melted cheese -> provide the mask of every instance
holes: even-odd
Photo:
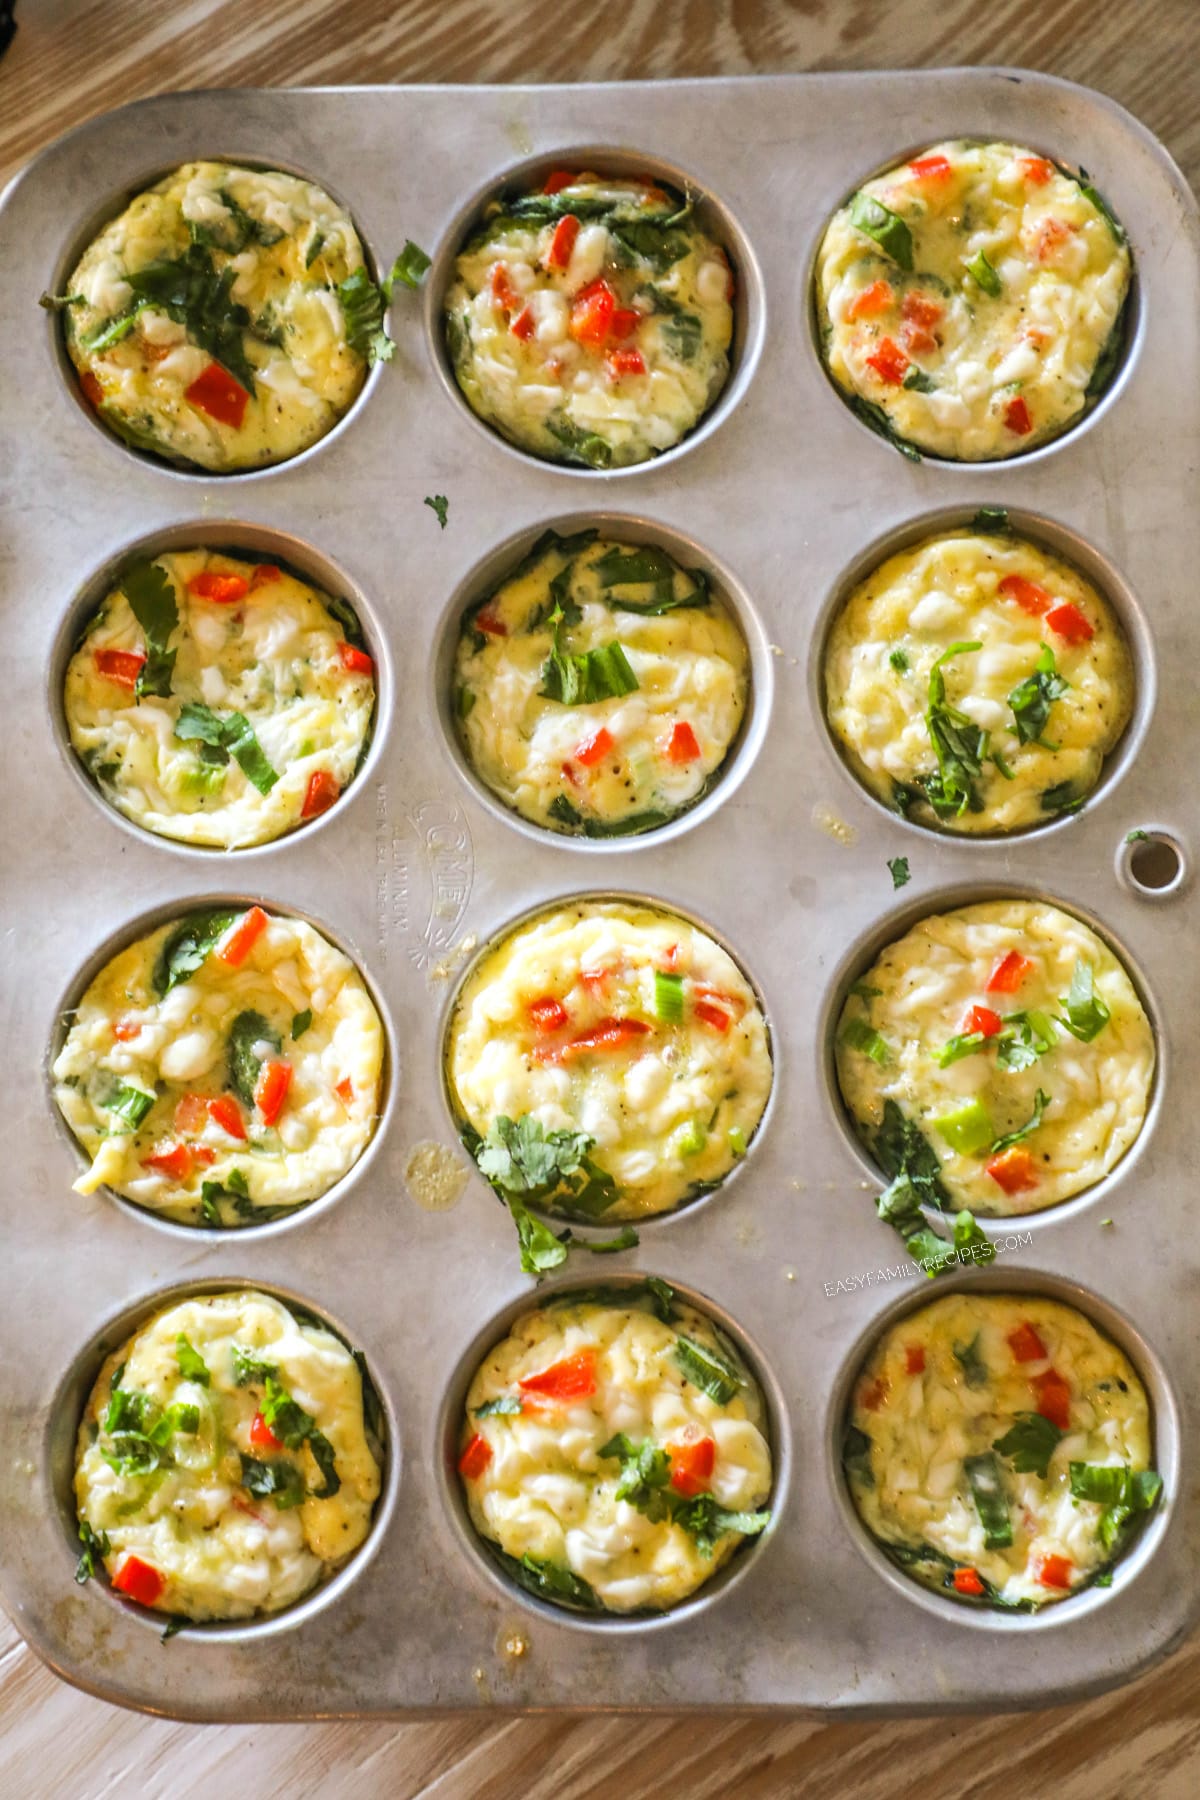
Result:
[[[830,634],[824,664],[829,723],[860,780],[891,808],[902,802],[908,817],[962,832],[1015,831],[1049,820],[1064,803],[1071,804],[1090,793],[1132,713],[1133,666],[1123,632],[1105,601],[1071,566],[1017,536],[960,531],[940,535],[890,557],[852,591]],[[930,672],[955,643],[977,642],[982,648],[958,653],[942,667],[947,702],[989,733],[989,751],[999,754],[1007,775],[989,759],[974,784],[980,809],[938,815],[917,786],[939,768],[927,721]],[[1047,648],[1068,690],[1052,701],[1047,721],[1036,739],[1021,743],[1010,696],[1034,675]],[[1075,607],[1095,634],[1081,643],[1053,628],[1046,617],[1065,604]]]
[[[727,378],[733,323],[732,280],[724,251],[688,217],[643,243],[646,222],[673,216],[681,204],[655,186],[580,174],[554,200],[555,211],[578,204],[582,220],[565,266],[557,267],[552,249],[558,222],[517,217],[498,203],[455,261],[455,278],[446,297],[446,330],[458,383],[473,410],[517,446],[544,458],[603,467],[639,463],[678,443],[710,408]],[[602,280],[615,301],[616,327],[605,334],[583,294]]]
[[[587,1583],[603,1609],[618,1613],[675,1606],[712,1577],[744,1541],[735,1531],[722,1534],[707,1558],[686,1529],[669,1515],[655,1520],[616,1494],[621,1462],[598,1454],[616,1433],[670,1452],[670,1446],[709,1437],[716,1453],[704,1490],[730,1512],[761,1509],[771,1491],[772,1467],[763,1397],[754,1379],[706,1317],[678,1304],[669,1325],[640,1306],[567,1302],[528,1312],[487,1356],[470,1384],[462,1437],[464,1447],[479,1435],[490,1453],[481,1475],[462,1478],[471,1519],[479,1534],[510,1557],[566,1569]],[[718,1353],[742,1378],[735,1398],[720,1404],[689,1382],[674,1355],[681,1333]],[[566,1358],[594,1357],[595,1392],[565,1402],[523,1393],[520,1384]],[[476,1416],[476,1409],[500,1398],[520,1400],[521,1412]]]
[[[553,830],[631,832],[652,829],[696,802],[720,769],[739,730],[747,698],[748,655],[744,639],[725,606],[662,552],[601,538],[573,554],[558,538],[465,617],[456,660],[457,712],[467,758],[488,787],[523,817]],[[553,584],[569,568],[569,599],[581,616],[557,627],[557,650],[568,658],[620,644],[637,689],[593,702],[565,704],[544,694],[546,664],[555,648]],[[656,579],[605,586],[600,577],[608,559],[647,555],[667,571]],[[701,600],[651,616],[626,609],[662,605],[667,598]],[[595,749],[601,730],[612,742],[599,757]]]
[[[221,956],[246,915],[234,915],[235,922],[190,976],[162,994],[154,979],[160,951],[177,926],[165,926],[125,948],[97,974],[80,1001],[52,1071],[57,1105],[93,1163],[74,1188],[84,1194],[103,1186],[146,1208],[187,1224],[254,1224],[318,1198],[349,1171],[369,1143],[380,1111],[383,1027],[361,977],[346,957],[303,921],[272,916],[243,959],[232,967]],[[266,1022],[259,1037],[242,1029],[254,1086],[259,1065],[282,1061],[292,1070],[285,1102],[274,1126],[234,1088],[231,1027],[250,1012]],[[135,1130],[114,1108],[129,1087],[155,1100]],[[212,1099],[238,1119],[245,1137],[233,1135],[207,1107]],[[177,1167],[150,1166],[147,1159],[171,1154],[184,1147]],[[216,1184],[206,1206],[204,1185]]]
[[[832,218],[817,263],[818,306],[828,368],[842,389],[881,411],[889,429],[910,444],[939,457],[969,461],[1010,457],[1056,436],[1078,418],[1094,394],[1093,379],[1114,353],[1132,268],[1125,237],[1084,187],[1041,157],[1006,143],[944,142],[869,182]],[[895,217],[879,218],[883,243],[853,221],[865,195]]]
[[[337,286],[365,266],[362,246],[350,218],[319,187],[291,175],[206,162],[185,164],[132,202],[87,248],[66,287],[83,302],[64,309],[67,347],[88,396],[106,423],[135,446],[216,472],[257,467],[286,460],[324,436],[346,411],[365,382],[367,358],[349,343]],[[214,416],[186,392],[214,359],[182,322],[157,305],[141,308],[128,331],[118,324],[139,302],[128,278],[157,262],[175,262],[189,255],[211,258],[211,270],[231,283],[226,303],[242,307],[248,317],[239,342],[254,384],[240,424]]]
[[[848,995],[839,1021],[836,1052],[839,1085],[852,1117],[868,1143],[872,1143],[890,1099],[921,1130],[941,1161],[941,1177],[956,1204],[993,1216],[1043,1210],[1091,1187],[1120,1162],[1142,1129],[1154,1077],[1155,1045],[1150,1023],[1123,964],[1087,925],[1051,905],[1003,899],[928,917],[883,951],[860,984],[878,993]],[[967,1015],[979,1006],[1000,1016],[1037,1013],[1054,1043],[1023,1069],[1005,1068],[998,1059],[1003,1032],[983,1040],[973,1052],[940,1068],[935,1057],[955,1036],[968,1032]],[[1038,1090],[1050,1096],[1041,1123],[1022,1143],[1034,1163],[1031,1184],[1009,1194],[988,1171],[994,1140],[1019,1129],[1033,1117]],[[1111,1016],[1089,1043],[1052,1022],[1062,1016],[1076,966],[1081,962],[1091,969],[1095,989]],[[992,1125],[992,1141],[969,1153],[953,1144],[955,1113],[977,1101]],[[1014,953],[1030,963],[1015,992],[988,991],[987,982],[1002,958]],[[886,1055],[881,1062],[855,1045],[854,1035],[861,1024],[879,1032]]]
[[[594,1140],[593,1158],[615,1181],[619,1198],[601,1214],[605,1221],[667,1211],[726,1176],[745,1152],[766,1107],[773,1070],[766,1024],[752,987],[731,957],[701,930],[675,915],[621,902],[582,902],[550,910],[490,947],[464,985],[451,1021],[447,1051],[447,1075],[458,1115],[483,1137],[498,1117],[532,1116],[547,1131],[582,1131]],[[680,1019],[675,1023],[656,1015],[656,971],[670,971],[681,979]],[[610,1040],[590,1049],[573,1044],[600,1029]],[[550,1020],[529,1009],[537,1001],[549,1002]],[[555,1027],[555,1006],[566,1016]]]
[[[1144,1387],[1125,1355],[1076,1309],[1041,1298],[958,1294],[932,1303],[900,1321],[876,1344],[856,1383],[849,1421],[871,1441],[862,1456],[847,1458],[852,1501],[868,1529],[884,1545],[906,1550],[905,1570],[926,1585],[953,1593],[953,1566],[972,1568],[998,1591],[1001,1602],[1042,1605],[1061,1600],[1112,1561],[1112,1548],[1101,1537],[1102,1504],[1071,1496],[1070,1463],[1079,1462],[1145,1471],[1151,1459],[1150,1411]],[[1008,1547],[988,1548],[964,1460],[990,1454],[1018,1419],[1045,1404],[1045,1378],[1053,1371],[1066,1386],[1067,1429],[1054,1445],[1045,1476],[1014,1468],[1011,1456],[995,1453],[1014,1540]],[[1029,1326],[1037,1337],[1016,1347],[1047,1353],[1020,1361],[1010,1338]],[[1070,1570],[1043,1568],[1046,1557],[1065,1558]],[[1070,1586],[1059,1586],[1056,1577],[1065,1572]]]
[[[365,1429],[361,1376],[350,1350],[327,1330],[295,1318],[283,1304],[261,1293],[248,1291],[190,1298],[158,1313],[105,1361],[92,1391],[78,1433],[75,1491],[79,1517],[112,1545],[103,1562],[111,1577],[130,1553],[159,1574],[165,1584],[154,1609],[198,1621],[242,1619],[289,1607],[339,1568],[365,1540],[380,1487],[379,1461]],[[251,1442],[251,1426],[265,1395],[261,1378],[239,1386],[233,1347],[270,1366],[284,1389],[311,1417],[332,1448],[339,1490],[327,1498],[314,1495],[326,1482],[309,1448],[270,1450]],[[104,1424],[118,1375],[121,1390],[150,1397],[156,1419],[174,1405],[195,1406],[201,1415],[198,1432],[175,1432],[161,1449],[159,1466],[145,1474],[118,1473],[104,1455],[122,1453]],[[284,1508],[245,1487],[243,1458],[296,1468],[310,1497]],[[179,1336],[185,1337],[208,1370],[208,1384],[184,1377],[179,1364]]]
[[[72,745],[110,803],[145,829],[175,840],[230,849],[271,841],[301,824],[313,777],[344,789],[352,779],[369,741],[376,697],[372,674],[346,668],[341,652],[347,627],[330,612],[328,598],[286,571],[207,550],[160,555],[154,562],[170,579],[180,619],[168,642],[175,657],[168,696],[136,695],[127,667],[119,680],[105,672],[113,652],[145,655],[145,635],[119,585],[107,596],[67,667],[63,702]],[[206,759],[202,742],[176,735],[182,709],[200,704],[225,721],[235,712],[247,719],[276,780],[264,794],[232,755],[222,764]],[[248,589],[235,603],[220,602],[193,590],[217,576],[238,578]]]

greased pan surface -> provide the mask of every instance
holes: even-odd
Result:
[[[1196,1613],[1196,1250],[1192,1197],[1200,1136],[1187,1078],[1200,1046],[1200,993],[1186,864],[1195,818],[1194,592],[1200,533],[1190,487],[1200,444],[1200,240],[1194,201],[1164,151],[1106,99],[1044,76],[982,70],[580,87],[218,92],[164,96],[93,121],[44,153],[8,193],[0,220],[0,325],[6,693],[4,1059],[6,1141],[1,1582],[10,1613],[37,1651],[69,1680],[124,1705],[212,1720],[524,1708],[996,1709],[1060,1702],[1125,1680],[1179,1642]],[[776,1089],[761,1133],[736,1181],[701,1204],[644,1224],[639,1248],[603,1265],[604,1279],[652,1271],[708,1305],[752,1356],[773,1420],[777,1481],[771,1532],[675,1619],[595,1624],[550,1612],[502,1585],[468,1540],[446,1456],[473,1361],[532,1298],[507,1216],[475,1174],[451,1210],[424,1210],[404,1182],[414,1144],[451,1138],[439,1057],[460,954],[548,899],[584,892],[644,895],[696,917],[728,945],[760,989],[772,1031]],[[1124,1345],[1148,1384],[1168,1502],[1113,1583],[1032,1618],[969,1613],[916,1590],[863,1541],[843,1492],[834,1450],[850,1378],[883,1320],[932,1294],[873,1212],[874,1180],[837,1106],[827,1042],[845,983],[922,912],[1007,892],[1049,897],[1093,923],[1126,957],[1160,1034],[1155,1099],[1139,1145],[1099,1188],[1041,1216],[991,1223],[998,1263],[952,1280],[1073,1300]],[[98,1350],[170,1292],[235,1282],[297,1297],[365,1349],[393,1426],[376,1553],[272,1628],[183,1633],[169,1643],[97,1584],[75,1588],[68,1498],[71,1440]],[[374,1154],[319,1207],[241,1238],[171,1231],[112,1200],[70,1193],[79,1160],[53,1114],[45,1070],[59,1009],[103,950],[209,896],[244,896],[310,917],[355,958],[373,985],[389,1037],[391,1091]],[[859,180],[923,145],[958,134],[1004,137],[1084,167],[1129,230],[1138,266],[1131,349],[1112,393],[1083,426],[1026,459],[975,467],[907,462],[858,424],[821,371],[807,304],[812,261],[826,219]],[[247,477],[188,476],[130,453],[95,427],[66,379],[53,321],[36,311],[98,221],[170,167],[205,155],[308,173],[348,206],[378,267],[410,236],[437,255],[424,297],[402,294],[392,311],[397,353],[330,438],[293,462]],[[462,606],[549,523],[596,520],[644,539],[660,527],[731,579],[752,647],[756,685],[742,780],[656,840],[597,845],[533,839],[487,805],[458,769],[435,678]],[[1099,581],[1130,632],[1140,681],[1133,726],[1098,792],[1077,818],[1004,842],[955,841],[906,826],[861,792],[834,752],[818,706],[820,646],[834,598],[871,555],[994,505]],[[362,778],[330,816],[294,838],[228,858],[148,839],[108,814],[65,761],[55,692],[81,600],[131,545],[187,541],[238,544],[289,562],[356,605],[380,664],[378,739]],[[609,477],[535,463],[482,430],[452,389],[437,346],[437,308],[457,230],[482,191],[531,157],[574,164],[606,152],[709,196],[737,260],[742,319],[729,388],[702,429],[671,456]],[[1128,879],[1128,831],[1160,826],[1183,851],[1184,875],[1153,902]],[[886,859],[908,856],[912,882],[893,894]],[[450,499],[445,531],[422,500]]]

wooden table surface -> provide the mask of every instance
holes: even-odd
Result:
[[[18,0],[19,33],[0,67],[0,183],[46,142],[92,115],[147,93],[183,87],[433,81],[549,81],[999,63],[1049,70],[1108,92],[1162,137],[1195,187],[1200,181],[1200,71],[1196,58],[1197,0],[808,0],[627,0],[601,7],[485,0]],[[68,1689],[41,1666],[0,1616],[0,1792],[29,1800],[100,1800],[119,1788],[144,1800],[226,1791],[255,1798],[436,1795],[441,1800],[582,1800],[586,1796],[765,1796],[948,1797],[1016,1794],[1060,1800],[1191,1800],[1200,1790],[1200,1642],[1126,1690],[1082,1706],[997,1717],[851,1723],[621,1719],[460,1718],[427,1724],[197,1727],[135,1717]]]

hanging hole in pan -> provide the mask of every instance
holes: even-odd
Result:
[[[1162,827],[1145,827],[1131,831],[1123,841],[1118,853],[1118,870],[1126,885],[1141,899],[1157,902],[1173,898],[1183,890],[1189,875],[1189,861],[1184,847],[1177,835]]]

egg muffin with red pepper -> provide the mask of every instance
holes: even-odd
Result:
[[[1091,1187],[1118,1165],[1142,1130],[1155,1075],[1155,1035],[1128,972],[1109,946],[1082,921],[1045,902],[1010,899],[975,904],[925,918],[883,951],[846,996],[835,1037],[839,1087],[857,1129],[894,1186],[879,1204],[887,1217],[889,1196],[994,1215],[1028,1213],[1051,1207]]]
[[[622,836],[653,830],[696,803],[717,776],[741,727],[748,691],[748,653],[743,635],[701,570],[686,571],[658,546],[622,544],[588,529],[568,538],[548,531],[504,582],[464,615],[455,666],[455,710],[467,759],[484,782],[506,805],[536,824],[571,835]]]
[[[105,424],[136,448],[211,471],[226,472],[279,463],[318,441],[342,418],[363,385],[370,361],[390,350],[382,330],[384,300],[365,264],[362,244],[349,216],[319,186],[295,176],[213,162],[187,163],[138,196],[89,245],[54,304],[61,309],[68,352],[78,371],[83,394]]]
[[[1161,1494],[1162,1479],[1150,1466],[1152,1450],[1149,1403],[1143,1384],[1124,1353],[1075,1308],[1033,1296],[960,1293],[924,1306],[892,1327],[875,1346],[855,1383],[843,1447],[844,1467],[853,1504],[871,1535],[909,1576],[942,1594],[996,1607],[1034,1610],[1061,1600],[1094,1581],[1120,1557]]]
[[[105,1187],[142,1207],[180,1223],[221,1228],[264,1223],[317,1198],[348,1173],[370,1142],[380,1111],[384,1041],[380,1019],[361,976],[347,957],[305,921],[232,906],[193,912],[130,944],[99,971],[72,1012],[65,1040],[52,1065],[55,1101],[92,1163],[73,1188],[84,1195]]]
[[[967,833],[1018,831],[1078,809],[1091,791],[1133,711],[1133,665],[1124,634],[1107,602],[1067,563],[1004,528],[986,532],[971,528],[940,534],[888,558],[853,590],[833,626],[824,657],[828,721],[856,776],[883,802],[922,824]]]
[[[950,460],[977,461],[1011,457],[1054,438],[1074,423],[1105,388],[1120,358],[1132,265],[1125,232],[1094,188],[1041,155],[1004,142],[945,142],[865,183],[834,216],[822,242],[816,269],[817,308],[826,366],[867,423],[902,445]]]
[[[521,1227],[532,1205],[596,1223],[666,1212],[722,1183],[744,1155],[766,1107],[773,1077],[767,1024],[751,983],[729,954],[699,927],[667,911],[623,901],[578,900],[549,908],[489,946],[466,978],[451,1017],[445,1058],[450,1096],[469,1149]]]
[[[80,1580],[104,1571],[117,1593],[157,1611],[195,1622],[252,1618],[291,1606],[341,1568],[366,1538],[380,1485],[382,1414],[353,1354],[331,1331],[263,1293],[244,1291],[191,1297],[161,1310],[105,1359],[86,1406],[78,1434],[75,1489],[81,1543]]]
[[[326,812],[353,778],[367,750],[376,702],[373,664],[352,609],[277,566],[198,548],[129,565],[86,627],[66,671],[63,707],[72,745],[106,800],[138,825],[166,838],[229,850],[270,841]]]
[[[521,1586],[558,1606],[618,1613],[665,1610],[692,1595],[769,1522],[772,1463],[764,1396],[735,1346],[704,1314],[677,1300],[668,1284],[653,1278],[640,1287],[569,1296],[524,1314],[484,1359],[469,1388],[457,1462],[472,1524],[500,1565]]]
[[[725,251],[697,222],[691,201],[652,182],[562,171],[553,173],[540,190],[511,194],[488,205],[482,224],[459,253],[444,308],[448,348],[458,383],[474,412],[517,446],[545,459],[603,469],[640,463],[678,443],[710,409],[727,379],[733,327],[733,277]]]

